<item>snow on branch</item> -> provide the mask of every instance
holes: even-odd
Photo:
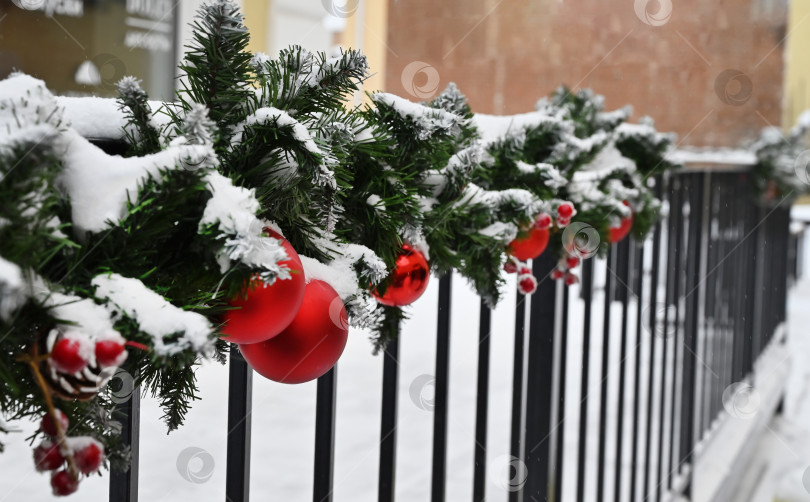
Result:
[[[153,338],[153,349],[158,356],[169,356],[190,349],[202,355],[208,355],[213,351],[214,345],[213,329],[205,317],[196,313],[182,310],[168,302],[160,295],[149,289],[138,279],[124,277],[117,274],[95,276],[91,284],[96,287],[96,296],[109,300],[106,309],[117,315],[125,315],[138,323],[140,330]]]

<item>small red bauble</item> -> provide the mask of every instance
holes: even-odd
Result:
[[[100,366],[104,367],[119,366],[126,360],[127,354],[125,350],[125,345],[115,340],[101,340],[96,343],[95,348],[95,352],[96,360]]]
[[[390,306],[399,307],[409,305],[418,299],[427,288],[430,274],[428,262],[421,252],[406,244],[402,248],[402,252],[396,260],[395,267],[387,279],[388,284],[384,294],[380,295],[375,289],[372,293],[379,303]]]
[[[524,267],[526,266],[520,268],[519,275],[521,275],[532,274],[532,270],[528,267]]]
[[[609,238],[611,243],[619,242],[623,239],[628,235],[632,228],[633,222],[633,217],[632,212],[629,217],[621,219],[620,227],[610,227],[610,234]],[[629,202],[625,201],[623,203],[627,206],[629,206]]]
[[[61,453],[58,445],[50,442],[51,441],[43,441],[40,445],[35,448],[33,452],[36,470],[42,472],[55,470],[61,467],[64,461],[64,458]]]
[[[78,480],[73,479],[70,474],[65,469],[54,474],[51,478],[51,484],[54,496],[64,496],[69,495],[77,491],[79,483]]]
[[[578,283],[579,279],[577,275],[570,273],[565,273],[564,278],[565,284],[568,285],[572,285]]]
[[[504,266],[504,270],[509,274],[518,272],[517,271],[517,266],[512,260],[508,260],[505,264]]]
[[[261,375],[271,380],[283,383],[303,383],[320,377],[333,367],[341,355],[346,345],[348,332],[348,319],[344,304],[333,288],[323,281],[313,280],[306,286],[303,302],[296,316],[287,328],[277,336],[263,342],[240,345],[240,349],[246,361]]]
[[[520,235],[508,245],[508,253],[521,261],[525,261],[538,257],[547,247],[549,240],[549,232],[548,228],[538,228],[533,226],[526,235]]]
[[[560,217],[564,219],[570,219],[573,215],[574,209],[572,204],[566,202],[559,205],[557,209],[557,212]]]
[[[46,413],[41,422],[40,429],[47,435],[52,437],[57,436],[58,432],[52,416],[50,413]],[[59,423],[63,432],[67,431],[69,424],[68,417],[60,410],[56,408],[55,412],[58,417]]]
[[[87,367],[88,361],[81,355],[82,349],[81,342],[73,338],[62,338],[57,340],[52,349],[50,355],[50,363],[57,371],[71,374],[79,372]]]
[[[542,213],[535,219],[535,227],[542,229],[548,229],[552,223],[552,219],[550,215],[546,213]]]
[[[520,290],[523,294],[528,295],[532,294],[536,291],[537,287],[537,281],[534,276],[530,275],[523,275],[518,284]]]
[[[91,441],[86,445],[74,451],[73,453],[76,466],[82,473],[89,474],[97,471],[100,467],[104,458],[103,446],[96,441]]]
[[[580,261],[578,257],[574,256],[568,256],[566,259],[566,263],[569,268],[575,268],[579,265]]]
[[[563,277],[564,273],[563,271],[557,268],[555,268],[555,269],[551,271],[550,276],[552,279],[557,280],[561,279]]]
[[[262,342],[278,335],[290,324],[301,306],[304,297],[305,281],[303,266],[299,257],[288,241],[279,234],[269,229],[264,229],[269,236],[280,240],[289,258],[281,263],[290,270],[291,278],[283,280],[278,278],[270,287],[257,278],[250,282],[248,292],[231,301],[231,306],[238,308],[226,312],[224,316],[225,323],[221,330],[225,340],[239,344]]]

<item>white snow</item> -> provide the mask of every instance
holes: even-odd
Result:
[[[65,330],[74,330],[79,329],[84,333],[92,337],[102,337],[111,332],[116,332],[110,315],[106,309],[89,299],[49,290],[44,287],[44,283],[37,280],[34,289],[34,295],[44,306],[49,308],[54,318],[67,322],[61,326]]]
[[[541,112],[530,112],[526,113],[506,116],[501,116],[482,114],[474,114],[472,121],[478,132],[483,143],[487,144],[504,138],[509,135],[546,123],[562,123],[559,118],[550,116]]]
[[[453,133],[465,121],[462,117],[442,109],[433,108],[412,102],[404,98],[388,93],[376,93],[371,97],[376,103],[386,105],[394,109],[400,116],[412,119],[419,128],[419,135],[421,139],[426,139],[432,136],[438,132],[445,133]]]
[[[161,356],[170,356],[183,350],[192,349],[200,354],[208,355],[213,349],[212,327],[206,318],[199,314],[183,310],[166,301],[162,296],[148,288],[138,279],[121,277],[119,274],[97,275],[92,281],[92,285],[96,287],[96,295],[109,300],[107,307],[112,313],[123,314],[135,320],[143,332],[153,337],[153,346],[155,353]],[[176,334],[181,334],[176,340],[170,341],[164,338]]]
[[[71,199],[72,221],[79,236],[84,232],[99,232],[115,224],[125,216],[128,197],[135,200],[140,184],[150,176],[158,175],[160,170],[188,169],[204,164],[213,154],[211,147],[203,145],[191,145],[170,147],[160,152],[142,157],[132,157],[126,158],[108,155],[85,139],[72,129],[62,135],[63,158],[64,168],[58,179],[58,183],[67,193]]]
[[[0,256],[0,319],[4,320],[8,320],[15,311],[25,302],[26,298],[24,287],[22,268]]]
[[[375,284],[387,276],[388,272],[384,262],[370,249],[365,246],[354,244],[337,244],[325,238],[320,240],[325,249],[331,249],[338,253],[336,257],[326,265],[312,258],[300,255],[307,283],[314,279],[323,281],[332,286],[344,302],[351,297],[367,290],[369,285],[359,283],[354,264],[362,259],[371,272],[370,282]]]
[[[719,148],[688,148],[684,147],[670,152],[666,155],[667,160],[674,163],[681,164],[717,164],[741,166],[747,166],[756,164],[757,160],[756,156],[753,152],[746,150],[729,149]]]

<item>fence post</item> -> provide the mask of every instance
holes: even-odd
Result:
[[[449,346],[452,273],[447,273],[439,281],[439,309],[438,314],[435,389],[433,452],[431,502],[443,502],[445,498],[447,422],[448,384],[449,372]]]
[[[327,502],[332,500],[333,483],[335,418],[337,367],[334,367],[317,380],[314,473],[313,502]]]
[[[252,370],[243,357],[236,344],[230,344],[228,414],[227,460],[226,473],[226,502],[248,502],[249,498],[250,468],[250,440],[252,404]]]
[[[485,498],[487,432],[488,414],[490,343],[491,312],[485,301],[481,298],[480,307],[478,356],[478,371],[477,388],[474,466],[473,497],[473,502],[483,502]]]
[[[118,406],[115,415],[116,419],[120,415],[122,426],[121,436],[123,443],[130,446],[131,462],[128,470],[124,472],[111,471],[109,486],[109,502],[138,502],[139,447],[140,401],[140,387],[128,388],[124,389],[123,386],[134,386],[133,378],[121,379],[122,389],[116,393],[123,396],[129,391],[129,398]]]
[[[389,341],[384,352],[382,392],[382,401],[378,493],[378,502],[393,502],[395,495],[396,437],[397,417],[399,364],[398,357],[399,337]],[[391,316],[389,320],[399,326],[399,320]],[[398,328],[392,332],[399,332]]]
[[[525,462],[528,475],[524,489],[524,500],[533,500],[544,501],[548,499],[549,487],[549,467],[551,439],[551,416],[553,388],[554,345],[557,283],[548,276],[557,264],[551,253],[545,253],[533,261],[533,273],[539,280],[538,287],[531,300],[529,328],[529,343],[527,356],[526,411],[526,435]]]

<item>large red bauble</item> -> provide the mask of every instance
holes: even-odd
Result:
[[[333,367],[341,355],[346,345],[348,332],[348,319],[345,306],[333,288],[323,281],[313,280],[306,285],[303,302],[295,318],[283,332],[269,340],[253,344],[240,345],[240,349],[245,359],[259,374],[273,381],[292,384],[306,382],[320,377]]]
[[[231,306],[240,308],[227,311],[224,316],[225,323],[221,330],[227,341],[239,344],[261,342],[276,336],[289,326],[303,303],[305,287],[305,278],[301,261],[298,255],[287,240],[274,231],[268,229],[264,230],[272,237],[280,240],[289,258],[281,263],[290,270],[291,278],[283,280],[279,279],[269,286],[257,278],[251,281],[247,293],[231,301]]]
[[[525,261],[538,257],[547,247],[549,240],[549,228],[538,228],[533,225],[526,235],[520,235],[508,245],[508,253],[521,261]]]
[[[632,228],[633,222],[633,217],[632,212],[629,217],[621,219],[620,226],[610,228],[610,234],[609,238],[611,243],[619,242],[627,236]],[[624,203],[626,206],[630,206],[625,200]]]
[[[427,288],[430,274],[427,260],[421,252],[406,244],[402,248],[402,254],[397,258],[394,269],[388,277],[388,286],[382,296],[376,290],[372,291],[373,296],[382,304],[395,307],[407,306],[417,300]]]

